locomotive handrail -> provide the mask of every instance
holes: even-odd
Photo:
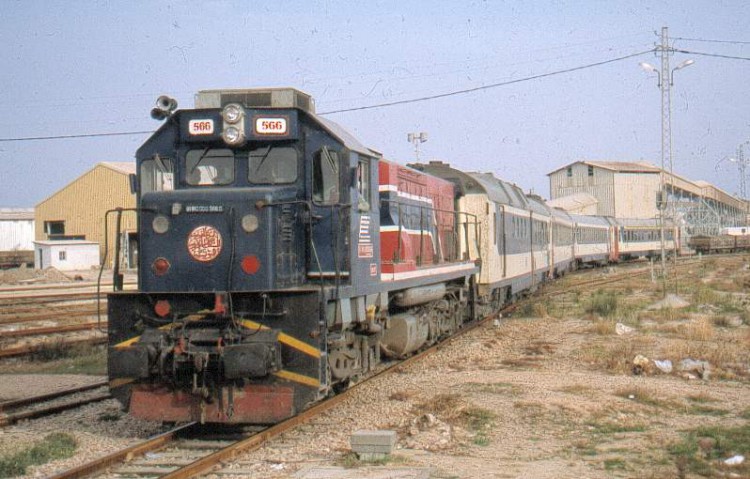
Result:
[[[473,225],[475,230],[474,234],[475,240],[474,246],[477,252],[477,257],[481,262],[481,250],[478,243],[480,239],[480,233],[478,229],[479,222],[476,215],[471,213],[454,210],[449,210],[422,205],[408,203],[395,199],[380,198],[381,203],[386,203],[396,205],[398,216],[398,239],[396,247],[396,260],[401,259],[401,236],[403,229],[402,212],[401,207],[404,206],[415,208],[419,208],[420,214],[420,266],[423,257],[424,219],[424,212],[439,213],[449,214],[453,216],[454,224],[452,232],[454,253],[449,261],[459,261],[463,255],[464,251],[461,251],[459,239],[459,225],[464,225],[464,239],[466,246],[466,252],[467,260],[470,256],[469,236],[468,225]],[[436,219],[435,224],[437,235],[439,236],[438,226],[441,224]],[[445,258],[441,249],[438,253],[443,260]],[[461,221],[462,216],[465,220]]]

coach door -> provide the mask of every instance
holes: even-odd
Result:
[[[349,272],[348,244],[349,222],[349,208],[345,205],[348,193],[345,183],[345,178],[349,168],[341,153],[330,147],[324,146],[314,153],[312,164],[312,197],[309,227],[310,242],[307,257],[307,266],[308,276],[332,279],[339,277],[347,277]]]

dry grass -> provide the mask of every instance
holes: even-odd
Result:
[[[596,334],[605,336],[614,334],[616,322],[613,320],[609,320],[594,318],[591,326],[589,329],[589,331]]]
[[[684,328],[683,337],[686,339],[694,341],[708,341],[714,338],[715,332],[714,324],[711,318],[701,317],[691,322]]]

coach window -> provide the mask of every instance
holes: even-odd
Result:
[[[163,158],[156,154],[150,159],[146,160],[141,163],[140,172],[140,181],[141,193],[145,193],[157,191],[170,191],[174,189],[174,164],[172,160],[168,158]]]
[[[313,161],[313,199],[316,203],[325,204],[334,204],[339,202],[339,157],[338,152],[331,150],[325,146],[315,153]]]
[[[195,149],[187,152],[185,165],[186,169],[185,173],[186,181],[189,185],[196,186],[227,185],[234,181],[234,155],[231,149],[212,149],[208,148]]]
[[[257,144],[251,147],[248,153],[248,163],[249,167],[248,176],[248,180],[254,184],[287,184],[295,182],[298,176],[298,151],[292,146],[286,146],[282,144],[272,144]]]
[[[360,159],[357,168],[357,176],[358,202],[358,211],[370,211],[370,165],[369,160],[364,159]]]

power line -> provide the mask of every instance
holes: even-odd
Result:
[[[720,54],[706,53],[684,50],[674,49],[674,53],[675,52],[696,55],[721,58],[729,59],[746,60],[750,61],[750,57],[744,57],[724,55]]]
[[[151,134],[155,131],[134,131],[132,132],[123,132],[101,133],[70,135],[45,136],[35,137],[2,138],[0,138],[0,142],[26,141],[47,140],[67,139],[76,138],[106,137],[113,136],[122,136],[144,134]]]
[[[673,37],[672,40],[694,41],[698,42],[717,43],[737,44],[741,45],[750,44],[750,41],[740,41],[726,40],[704,39],[695,38],[677,37]]]
[[[495,88],[512,84],[524,82],[590,68],[620,61],[645,54],[653,52],[654,48],[644,51],[612,59],[548,73],[530,76],[508,81],[491,84],[473,88],[460,90],[434,95],[416,98],[377,104],[366,106],[335,110],[318,113],[320,115],[325,115],[386,107],[419,102],[459,95]]]

